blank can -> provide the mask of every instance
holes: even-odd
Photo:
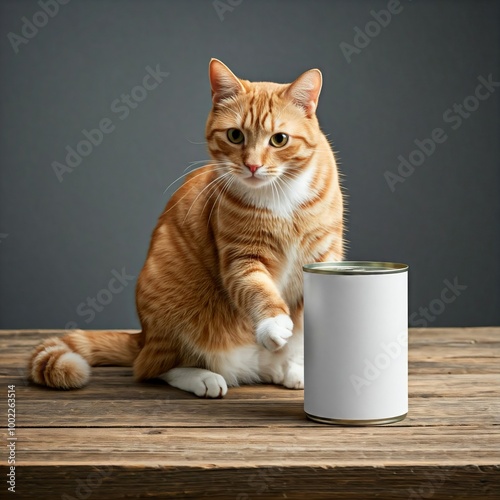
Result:
[[[304,275],[304,363],[305,375],[304,398],[305,412],[310,419],[323,423],[345,425],[376,425],[392,423],[404,419],[408,411],[408,306],[407,301],[408,279],[408,265],[396,263],[355,261],[309,263],[303,267]]]

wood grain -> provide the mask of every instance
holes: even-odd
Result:
[[[76,391],[55,391],[26,383],[24,368],[29,351],[44,338],[65,333],[57,330],[0,331],[0,380],[3,385],[16,384],[17,448],[17,481],[16,498],[93,499],[153,498],[290,499],[321,499],[470,498],[500,498],[500,328],[410,329],[409,356],[409,416],[401,422],[387,426],[358,428],[327,426],[306,420],[303,410],[303,392],[267,385],[232,388],[223,400],[202,400],[161,383],[138,383],[133,380],[131,368],[95,367],[89,387]],[[2,455],[1,474],[7,474],[6,463]],[[0,406],[4,415],[6,400],[2,398]]]
[[[321,427],[325,426],[307,419],[303,407],[302,391],[296,395],[297,399],[276,399],[272,400],[250,399],[229,399],[220,401],[202,400],[193,398],[188,400],[170,399],[168,387],[157,399],[119,400],[98,399],[49,401],[43,400],[23,400],[21,396],[17,406],[18,416],[17,427],[133,427],[139,425],[143,427],[259,427],[264,422],[275,427]],[[465,407],[463,398],[455,397],[442,397],[429,401],[429,398],[411,398],[408,417],[404,420],[391,425],[392,427],[407,426],[441,426],[444,420],[450,425],[500,425],[500,398],[481,398],[469,397]],[[267,390],[272,394],[273,388]]]
[[[184,427],[168,428],[65,428],[64,435],[58,428],[34,429],[19,429],[18,435],[20,440],[18,458],[20,466],[49,464],[58,465],[113,465],[145,466],[152,463],[164,466],[178,466],[189,465],[202,467],[223,466],[280,466],[285,465],[316,466],[389,466],[430,465],[435,466],[500,465],[500,427],[493,426],[391,427],[366,427],[350,428],[330,426],[297,429],[273,427],[271,432],[256,428],[190,428]]]
[[[193,396],[185,392],[172,388],[160,381],[156,382],[138,383],[133,380],[131,368],[99,367],[92,370],[93,374],[89,385],[82,389],[69,391],[57,391],[27,383],[24,372],[12,369],[12,375],[5,374],[8,370],[0,368],[4,375],[0,375],[0,385],[15,384],[20,389],[27,400],[45,400],[57,397],[57,400],[87,400],[100,399],[113,400],[126,398],[133,401],[145,399],[193,400]],[[451,376],[447,374],[421,374],[409,378],[409,397],[500,397],[500,374],[455,374]],[[280,399],[303,400],[303,392],[286,389],[278,386],[267,385],[241,386],[237,390],[231,389],[226,396],[225,400],[242,399],[263,400],[263,401]]]
[[[486,500],[499,498],[498,477],[500,470],[493,466],[480,467],[476,466],[434,468],[427,466],[399,467],[395,466],[373,467],[352,466],[306,467],[295,466],[257,467],[246,466],[230,467],[203,467],[189,466],[171,467],[158,465],[136,468],[114,465],[110,466],[25,466],[19,469],[19,487],[14,498],[32,500],[35,491],[39,498],[70,500],[85,498],[117,500],[136,498],[160,499],[165,498],[180,498],[197,500],[201,498],[213,498],[223,500],[267,500],[271,499],[312,500],[341,499],[362,500],[429,499],[437,500],[460,499]]]

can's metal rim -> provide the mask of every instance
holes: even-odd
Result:
[[[303,266],[303,272],[334,275],[362,275],[385,274],[390,274],[406,272],[409,268],[408,264],[389,262],[363,261],[341,261],[337,262],[319,262],[307,264]]]
[[[333,425],[350,426],[361,426],[384,425],[398,422],[404,419],[407,415],[407,413],[400,415],[392,417],[379,419],[363,420],[354,420],[342,419],[328,418],[316,416],[305,412],[307,417],[312,420],[321,423]]]

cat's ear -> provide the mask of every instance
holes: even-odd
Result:
[[[216,59],[212,58],[209,65],[209,76],[211,87],[213,104],[215,104],[223,99],[234,96],[243,91],[244,91],[244,87],[240,81],[224,63]]]
[[[322,86],[322,73],[317,69],[312,69],[305,72],[292,83],[291,83],[286,91],[286,95],[298,106],[304,109],[308,118],[315,114]]]

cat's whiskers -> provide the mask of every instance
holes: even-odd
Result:
[[[208,166],[214,164],[218,165],[223,164],[232,163],[230,162],[225,160],[221,160],[205,159],[207,160],[202,160],[190,162],[188,166],[184,169],[184,171],[188,170],[190,167],[200,163],[206,163],[206,164],[199,168],[202,168],[204,166]]]
[[[231,177],[230,179],[225,179],[225,183],[220,190],[220,191],[215,200],[214,204],[213,204],[208,217],[207,222],[207,230],[209,226],[212,214],[218,201],[224,190],[224,188],[227,184],[227,183],[231,181]]]
[[[284,177],[285,176],[280,176],[280,177],[276,179],[279,186],[281,182],[282,183],[286,186],[287,189],[291,191],[292,190],[292,186],[288,183]]]
[[[216,179],[213,180],[206,186],[200,191],[192,203],[186,214],[182,223],[182,225],[183,225],[188,217],[191,210],[195,204],[198,199],[206,189],[207,189],[215,182],[219,181],[222,176],[222,178],[230,174],[230,172],[227,172],[221,176],[217,176]]]
[[[205,168],[208,165],[203,165],[183,174],[167,186],[163,193],[164,194],[167,192],[170,187],[184,177],[198,170]],[[212,170],[217,170],[222,169],[225,167],[222,165],[216,165],[214,169]],[[200,173],[193,177],[193,179],[203,174],[204,173]],[[177,190],[173,193],[177,192]],[[179,190],[181,186],[180,185]]]
[[[288,189],[291,193],[297,187],[292,185],[292,183],[297,181],[301,179],[302,175],[302,173],[290,172],[289,170],[285,170],[281,176],[279,178],[279,182],[282,182]]]
[[[272,195],[273,197],[273,203],[276,207],[277,206],[279,205],[276,205],[275,196],[275,188],[274,183],[272,180],[270,183]],[[279,194],[276,190],[276,194],[278,198],[278,204],[279,202]]]
[[[284,196],[285,200],[287,200],[287,195],[283,189],[280,182],[280,177],[276,177],[275,181],[273,181],[273,183],[276,182],[277,187],[280,189]]]
[[[219,219],[220,215],[220,209],[221,201],[220,203],[219,200],[229,189],[232,184],[235,181],[236,177],[234,175],[225,181],[227,182],[225,183],[216,199],[209,215],[207,225],[209,224],[211,219],[212,213],[216,206],[218,202],[219,202],[219,205],[217,211],[217,216]]]
[[[188,139],[186,139],[188,142],[194,145],[198,145],[207,144],[207,141],[198,142],[192,141]]]
[[[188,194],[192,191],[193,187],[190,188],[188,192],[179,199],[175,204],[163,213],[167,213],[180,203]],[[185,181],[185,184],[194,180],[198,177],[205,174],[202,172]],[[182,188],[185,185],[183,184],[172,194],[171,198],[176,194],[178,190]],[[224,168],[220,167],[221,170],[224,170]],[[196,169],[188,173],[194,172]],[[204,166],[202,167],[198,167],[200,168],[204,168]],[[218,169],[213,169],[216,170]],[[186,175],[188,174],[183,174]]]
[[[288,171],[282,174],[281,177],[283,177],[286,179],[292,180],[296,180],[300,179],[301,175],[298,173]]]
[[[275,176],[271,174],[267,173],[265,174],[261,174],[262,178],[266,178],[270,179],[263,187],[262,185],[262,189],[267,189],[268,191],[270,187],[273,197],[273,201],[274,205],[276,203],[274,195],[275,189],[274,182]],[[277,192],[276,191],[276,195],[278,198],[278,203],[280,202],[279,197]]]
[[[280,182],[282,182],[291,193],[294,189],[294,187],[292,184],[292,182],[300,179],[300,176],[298,175],[294,176],[290,176],[287,180],[287,177],[283,175],[283,176],[280,177]]]
[[[225,175],[219,177],[219,179],[221,183],[216,183],[212,187],[209,193],[206,201],[201,212],[203,214],[207,205],[211,199],[212,197],[217,191],[220,187],[220,184],[225,184],[221,181],[227,182],[228,180]],[[228,172],[228,174],[230,173],[232,172]],[[207,226],[208,228],[208,224],[207,222]]]

